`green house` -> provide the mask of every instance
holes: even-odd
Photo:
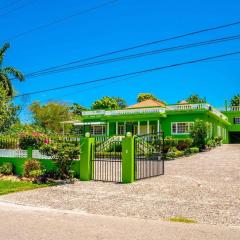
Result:
[[[86,111],[82,112],[82,121],[73,124],[77,125],[82,133],[90,132],[92,136],[122,136],[131,131],[133,135],[141,135],[163,131],[166,136],[170,136],[178,138],[185,138],[189,136],[191,126],[197,118],[208,122],[210,126],[208,134],[209,138],[221,136],[223,140],[223,143],[240,142],[240,111],[239,107],[234,107],[226,109],[226,111],[222,112],[207,103],[189,104],[184,101],[178,104],[168,105],[160,101],[147,100],[120,110],[100,110]]]
[[[231,107],[226,107],[226,110],[224,111],[223,112],[224,115],[228,117],[228,122],[229,120],[230,125],[228,128],[228,133],[229,143],[240,143],[240,106],[229,106]]]

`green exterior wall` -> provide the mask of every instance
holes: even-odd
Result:
[[[239,138],[238,143],[240,143],[240,124],[238,124],[234,123],[234,118],[238,117],[239,119],[240,117],[240,111],[224,111],[223,114],[224,114],[228,117],[230,124],[230,126],[228,126],[228,142],[230,142],[231,141],[230,136],[233,133],[238,133]]]
[[[234,123],[234,119],[235,117],[239,117],[240,119],[240,111],[227,111],[223,112],[228,118],[231,125],[228,128],[229,131],[234,132],[240,132],[240,124],[236,124]]]
[[[26,160],[27,162],[27,159],[25,158],[15,158],[1,157],[0,160],[0,165],[1,165],[6,162],[9,162],[13,164],[13,168],[14,174],[21,176],[23,176],[23,167]],[[47,171],[56,169],[57,167],[54,161],[53,160],[43,159],[37,159],[40,163],[43,169],[46,169]],[[75,177],[79,177],[80,173],[80,161],[73,161],[72,167],[72,171],[73,169],[75,173]]]
[[[131,109],[125,109],[130,111],[129,112],[125,111],[124,113],[120,112],[114,112],[114,114],[107,114],[107,111],[103,112],[100,111],[100,114],[86,115],[82,116],[81,120],[84,122],[88,122],[88,124],[92,122],[101,122],[105,123],[109,127],[105,135],[113,136],[116,135],[116,122],[121,123],[126,122],[126,132],[133,132],[133,126],[137,126],[140,120],[140,126],[146,125],[146,122],[149,121],[150,123],[158,121],[160,122],[160,130],[164,132],[166,136],[170,136],[178,138],[184,138],[189,137],[189,134],[172,134],[171,130],[171,126],[172,122],[193,122],[198,119],[208,122],[211,126],[211,132],[209,132],[209,137],[213,138],[219,136],[223,137],[223,143],[229,143],[229,133],[234,132],[240,132],[240,124],[234,124],[233,119],[235,117],[240,117],[240,111],[233,111],[235,112],[227,111],[221,112],[209,105],[202,108],[200,103],[199,108],[184,108],[184,105],[175,104],[167,106],[166,108],[162,107],[163,111],[154,111],[150,112],[147,110],[153,108],[151,107],[136,108],[140,110],[145,110],[134,113],[133,111],[131,114],[131,110],[137,109],[135,108]],[[174,110],[175,105],[181,106],[179,109]],[[90,132],[90,126],[87,126],[86,130]],[[229,118],[229,121],[224,118],[224,115]],[[134,133],[136,135],[136,128]],[[144,129],[144,127],[140,129]]]

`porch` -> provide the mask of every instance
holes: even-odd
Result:
[[[78,128],[80,136],[81,135],[85,135],[86,132],[88,132],[93,136],[114,136],[112,135],[122,136],[126,135],[127,132],[131,132],[133,136],[134,135],[143,135],[152,133],[156,133],[161,131],[161,127],[160,120],[139,120],[137,121],[126,121],[104,122],[78,122],[73,124],[74,126]]]

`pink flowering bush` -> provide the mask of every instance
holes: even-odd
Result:
[[[19,147],[22,149],[27,149],[28,147],[37,148],[38,148],[44,143],[48,144],[47,143],[48,140],[44,134],[37,132],[25,132],[20,134],[19,143]]]

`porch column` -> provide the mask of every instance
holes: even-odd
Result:
[[[118,135],[118,122],[116,122],[116,135]]]
[[[160,122],[161,121],[157,120],[157,131],[159,134],[160,130]]]
[[[109,121],[107,124],[107,136],[109,136]]]
[[[140,131],[140,121],[138,121],[138,123],[137,134],[140,135],[141,134]]]
[[[149,119],[147,122],[147,134],[151,133],[150,132],[149,125]]]

